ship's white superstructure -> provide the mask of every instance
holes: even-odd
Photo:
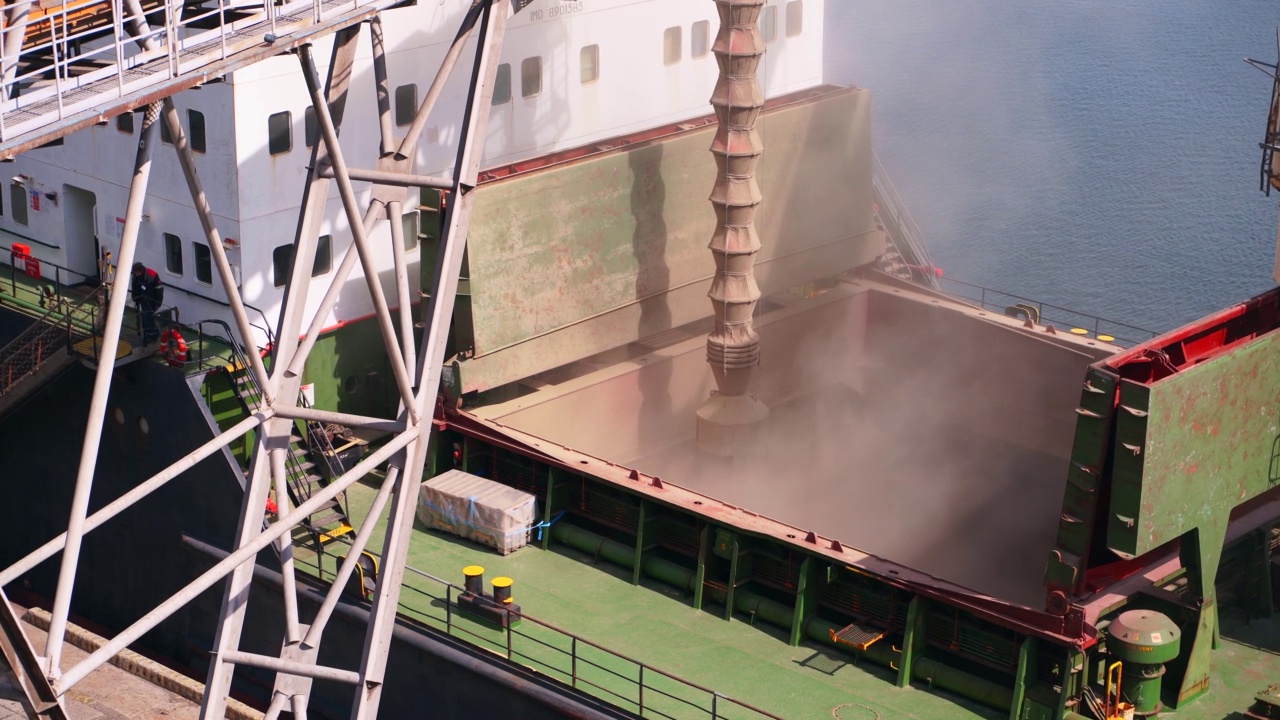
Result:
[[[712,0],[535,0],[509,21],[484,153],[486,167],[509,164],[710,113],[708,101],[719,70],[710,48],[720,23]],[[176,97],[182,121],[192,142],[206,191],[255,324],[272,327],[283,298],[297,213],[316,132],[297,59],[288,54],[264,61]],[[100,248],[117,248],[141,117],[129,114],[67,137],[62,145],[29,152],[7,165],[0,194],[0,243],[28,243],[37,259],[67,267],[79,276],[95,276]],[[183,321],[230,317],[174,152],[157,151],[137,258],[157,270],[171,289],[164,302],[179,308]],[[402,135],[471,0],[422,0],[419,4],[383,13],[395,129]],[[781,95],[822,83],[823,0],[769,0],[760,21],[768,49],[759,73],[767,97]],[[373,73],[370,47],[362,42],[341,135],[351,167],[374,168],[379,136],[373,85],[357,76]],[[458,125],[428,121],[415,166],[421,174],[445,174],[452,164]],[[351,240],[335,186],[323,226],[317,276],[332,272]],[[458,119],[469,88],[465,73],[458,73],[450,82],[431,117]],[[329,324],[351,321],[372,312],[366,292],[339,300]],[[389,230],[384,222],[373,234],[388,291],[394,283]],[[407,245],[417,245],[417,212],[406,204]],[[330,39],[317,46],[316,58],[327,65]],[[311,309],[320,303],[319,293],[312,293]],[[369,184],[356,184],[367,199]]]

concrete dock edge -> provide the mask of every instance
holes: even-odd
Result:
[[[132,651],[126,649],[110,659],[110,664],[190,701],[198,704],[202,702],[205,685]],[[66,642],[86,652],[92,653],[106,644],[106,639],[69,622],[66,633]],[[229,698],[225,717],[229,720],[262,720],[264,714],[238,701]],[[28,610],[23,617],[24,621],[47,632],[50,622],[50,614],[42,609],[34,608]]]

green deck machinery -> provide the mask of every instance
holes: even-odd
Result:
[[[1160,696],[1162,680],[1165,673],[1165,664],[1176,659],[1180,652],[1181,634],[1176,624],[1164,614],[1147,610],[1132,610],[1121,613],[1108,627],[1107,649],[1109,654],[1123,663],[1122,680],[1122,698],[1134,706],[1135,714],[1139,716],[1154,715],[1162,709]]]

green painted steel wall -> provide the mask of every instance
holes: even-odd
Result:
[[[554,341],[533,351],[520,347],[520,360],[484,363],[482,386],[492,387],[710,315],[711,306],[704,293],[715,265],[707,246],[714,228],[714,214],[708,198],[714,182],[715,164],[709,150],[711,127],[663,140],[484,185],[479,193],[468,243],[477,358],[559,331]],[[793,283],[831,275],[871,258],[856,251],[871,242],[871,211],[870,96],[865,90],[849,89],[765,113],[759,124],[765,149],[758,176],[764,199],[757,223],[763,246],[757,275],[764,293],[781,291]],[[837,260],[830,254],[804,253],[842,241],[851,246]]]
[[[482,364],[496,358],[483,356],[503,348],[519,346],[469,375],[464,363],[466,390],[498,386],[709,315],[712,308],[705,295],[714,264],[708,246],[715,220],[708,197],[714,181],[715,163],[708,150],[712,132],[709,128],[481,186],[467,245],[475,347]],[[759,121],[766,149],[760,165],[760,182],[765,199],[757,224],[764,245],[756,274],[766,294],[870,261],[880,252],[879,235],[871,232],[870,96],[864,89],[840,89],[813,100],[770,110]],[[314,384],[317,407],[364,414],[390,414],[396,409],[393,383],[375,322],[362,320],[319,338],[309,359],[303,381]],[[435,238],[427,236],[422,244],[423,272],[434,266]],[[556,332],[540,345],[528,340]],[[459,312],[468,312],[468,303],[459,297]],[[354,392],[345,390],[349,378],[354,378]]]
[[[1196,528],[1224,525],[1230,510],[1276,485],[1270,467],[1280,428],[1280,333],[1273,332],[1217,357],[1147,385],[1126,381],[1121,383],[1114,454],[1114,482],[1107,542],[1112,549],[1131,554],[1145,553]]]
[[[315,384],[315,407],[345,412],[391,418],[398,406],[395,386],[377,323],[372,319],[366,319],[343,327],[318,339],[307,361],[303,382]]]

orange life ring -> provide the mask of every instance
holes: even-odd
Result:
[[[187,360],[188,348],[185,340],[177,328],[170,328],[163,331],[160,336],[160,341],[163,354],[168,364],[172,367],[183,367]]]

